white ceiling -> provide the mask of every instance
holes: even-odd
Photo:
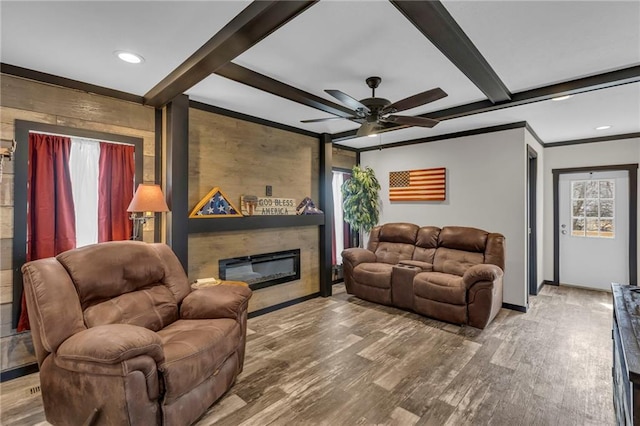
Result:
[[[1,62],[142,96],[207,41],[251,1],[246,0],[225,2],[186,1],[11,1],[1,0],[0,5],[1,24],[0,51]],[[118,50],[128,50],[142,55],[146,61],[140,65],[131,65],[120,60],[112,53]]]
[[[247,1],[130,1],[38,2],[0,1],[1,28],[0,61],[9,64],[143,96],[251,2]],[[375,95],[394,101],[434,87],[441,87],[450,96],[402,114],[415,115],[486,99],[484,95],[388,1],[322,1],[310,8],[235,59],[235,63],[315,95],[339,103],[323,89],[339,89],[358,99],[371,96],[363,79],[374,74],[383,77]],[[443,1],[445,6],[512,93],[640,64],[640,1]],[[376,138],[360,138],[339,142],[352,147],[364,147],[526,120],[545,143],[635,132],[640,132],[640,82],[581,94],[562,102],[547,101],[444,121],[432,129],[411,128],[388,132]],[[357,128],[359,124],[344,120],[306,124],[299,120],[327,117],[331,115],[213,74],[186,92],[191,99],[313,132],[337,133]],[[112,53],[117,50],[131,50],[145,57],[145,63],[135,66],[119,61]],[[593,128],[607,123],[614,127],[603,132]]]
[[[608,71],[640,63],[640,1],[630,1],[456,1],[444,0],[445,7],[471,39],[512,93]]]

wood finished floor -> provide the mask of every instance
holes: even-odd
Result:
[[[407,312],[366,302],[342,292],[330,298],[318,298],[250,320],[245,367],[234,386],[196,425],[506,425],[614,425],[611,377],[611,332],[612,310],[610,293],[571,288],[546,286],[531,302],[531,309],[525,314],[504,309],[485,331],[438,322]],[[40,395],[31,396],[28,389],[39,384],[38,375],[34,374],[2,384],[0,395],[0,423],[4,425],[46,425]]]

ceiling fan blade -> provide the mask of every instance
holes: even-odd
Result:
[[[416,126],[432,128],[440,122],[437,120],[428,118],[420,117],[406,116],[390,115],[390,116],[380,121],[393,123],[403,125]]]
[[[383,126],[376,122],[366,122],[361,125],[356,134],[356,137],[360,137],[372,135],[376,134],[378,131],[384,128]]]
[[[355,110],[362,110],[368,113],[370,109],[355,99],[343,92],[339,90],[328,89],[324,91],[339,100],[347,106]]]
[[[430,90],[414,95],[391,104],[384,108],[383,113],[396,112],[407,110],[424,104],[429,103],[448,96],[441,88],[435,88]]]
[[[357,119],[360,117],[356,117],[354,116],[352,117],[332,117],[315,119],[303,120],[300,121],[303,123],[311,123],[328,121],[341,119],[345,119],[349,120],[353,119]]]

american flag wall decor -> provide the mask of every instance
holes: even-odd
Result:
[[[392,172],[389,173],[389,197],[390,201],[444,201],[446,198],[446,168],[435,168],[429,169]]]
[[[204,218],[237,217],[243,217],[242,213],[235,206],[221,189],[215,186],[196,206],[190,213],[189,218]]]

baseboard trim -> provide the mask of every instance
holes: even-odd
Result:
[[[248,318],[253,318],[259,316],[282,309],[314,298],[320,297],[320,293],[317,292],[312,294],[294,299],[284,302],[268,307],[255,311],[248,313]]]
[[[39,370],[37,363],[32,363],[34,364],[29,364],[11,369],[5,370],[0,373],[0,383],[38,372]]]
[[[506,303],[503,302],[502,307],[506,309],[514,310],[520,312],[526,313],[528,309],[527,307],[523,306]]]
[[[545,279],[538,284],[537,290],[535,295],[538,295],[542,289],[547,283],[547,282]]]
[[[544,285],[559,286],[559,284],[560,283],[549,280],[543,280],[540,288],[542,288]]]

